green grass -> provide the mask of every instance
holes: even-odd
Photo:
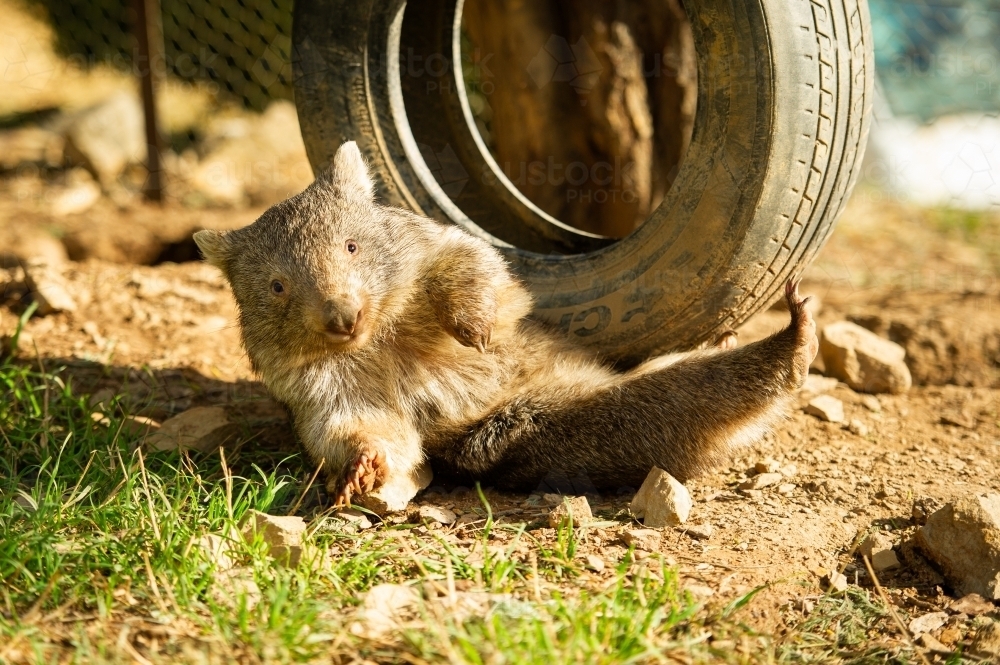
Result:
[[[758,634],[740,622],[741,613],[761,588],[716,609],[699,607],[680,587],[676,572],[655,556],[637,562],[629,552],[611,576],[598,581],[584,571],[577,531],[567,524],[548,540],[538,539],[523,525],[495,524],[487,497],[479,492],[486,524],[473,542],[449,540],[436,531],[415,530],[413,525],[384,525],[355,534],[340,528],[323,513],[309,515],[309,541],[327,555],[319,565],[288,567],[269,558],[261,541],[245,542],[238,529],[250,509],[286,515],[311,471],[300,457],[281,458],[250,445],[200,457],[147,451],[124,428],[120,406],[111,403],[102,413],[111,425],[94,418],[86,396],[75,391],[66,368],[0,361],[0,663],[71,662],[325,662],[588,663],[663,662],[679,659],[733,662],[908,662],[905,652],[871,642],[871,632],[885,629],[886,612],[861,589],[820,598],[813,612],[781,639]],[[423,594],[409,621],[387,634],[372,636],[352,628],[367,590],[384,583],[413,585]],[[487,611],[458,614],[446,603],[455,585],[492,596]],[[225,572],[198,542],[209,533],[227,539],[236,571]]]
[[[501,551],[485,546],[495,526],[490,518],[483,532],[479,558],[430,532],[420,536],[409,526],[381,527],[356,534],[324,527],[325,515],[312,516],[310,540],[331,557],[322,565],[288,568],[270,559],[259,542],[245,543],[237,529],[250,509],[283,514],[294,501],[308,468],[297,456],[278,462],[240,448],[227,465],[218,454],[194,458],[173,453],[150,453],[123,431],[121,411],[112,403],[104,413],[111,426],[99,423],[63,368],[5,361],[0,364],[0,662],[132,662],[136,653],[153,662],[208,661],[289,662],[347,662],[358,654],[380,661],[526,662],[615,662],[661,660],[665,649],[683,649],[697,605],[679,589],[675,572],[650,559],[637,570],[627,558],[609,585],[592,589],[584,583],[573,529],[565,528],[547,548],[518,526]],[[488,613],[457,620],[430,600],[422,604],[420,630],[402,629],[390,637],[372,641],[349,630],[364,593],[376,584],[436,582],[440,586],[449,580],[469,580],[473,589],[505,596]],[[254,583],[260,593],[228,592],[225,577],[198,542],[206,534],[228,535],[241,580]],[[524,538],[532,543],[532,558],[516,557],[515,545]]]

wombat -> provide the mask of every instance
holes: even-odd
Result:
[[[786,288],[791,325],[767,339],[736,349],[735,334],[724,334],[712,348],[655,357],[629,371],[619,371],[530,318],[532,299],[493,246],[454,227],[375,202],[373,181],[355,143],[345,143],[330,166],[303,192],[272,207],[250,226],[230,232],[200,231],[194,238],[208,261],[223,270],[238,303],[241,336],[253,368],[277,399],[288,406],[305,449],[328,472],[328,486],[339,503],[398,484],[402,489],[401,509],[414,492],[412,477],[428,458],[436,468],[482,480],[500,488],[526,489],[582,482],[598,489],[639,485],[652,467],[657,466],[683,481],[724,461],[735,448],[753,442],[780,419],[792,393],[803,383],[818,347],[814,322],[793,281]]]

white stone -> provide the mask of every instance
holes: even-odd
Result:
[[[375,586],[367,592],[356,622],[351,625],[350,631],[356,635],[372,638],[378,638],[399,630],[410,617],[420,601],[420,595],[413,587],[396,584],[381,584]]]
[[[976,593],[987,599],[994,601],[1000,600],[1000,494],[991,493],[983,495],[966,497],[946,505],[929,516],[925,524],[917,531],[916,542],[926,555],[936,563],[953,587],[962,595]]]
[[[304,558],[314,559],[316,553],[302,541],[306,526],[302,518],[295,516],[277,516],[251,510],[244,519],[242,529],[243,535],[248,543],[253,543],[259,535],[267,547],[268,554],[279,563],[295,566]]]
[[[839,382],[836,378],[822,376],[822,375],[809,373],[803,385],[799,390],[803,393],[820,394],[828,392],[836,388]]]
[[[239,427],[230,421],[223,407],[196,407],[187,410],[163,422],[159,429],[148,436],[145,444],[153,450],[163,451],[172,450],[193,450],[205,453],[215,450],[236,434]]]
[[[861,555],[872,559],[875,554],[888,550],[891,551],[893,547],[893,542],[887,535],[880,531],[876,531],[866,536],[860,545],[858,551]]]
[[[855,435],[863,437],[867,436],[869,432],[868,426],[862,421],[858,419],[852,419],[848,424],[848,430]]]
[[[911,633],[915,635],[920,635],[925,633],[929,633],[945,624],[948,618],[948,614],[944,612],[931,612],[912,619],[908,626]]]
[[[714,532],[714,526],[708,523],[707,523],[689,525],[684,528],[685,532],[694,539],[699,540],[710,540]]]
[[[774,485],[779,484],[785,477],[780,473],[760,473],[743,482],[739,485],[739,489],[746,490],[757,490]]]
[[[630,529],[623,532],[621,536],[623,541],[626,545],[634,547],[638,550],[655,551],[659,546],[662,539],[662,535],[659,531],[652,529]]]
[[[44,315],[65,311],[70,312],[76,311],[77,303],[69,293],[67,283],[58,267],[52,264],[39,260],[27,261],[23,266],[25,274],[25,281],[34,302],[38,303],[37,314]]]
[[[835,423],[843,422],[844,418],[844,412],[843,403],[838,399],[829,395],[820,395],[809,401],[804,410],[808,414],[813,415],[825,421]]]
[[[332,517],[354,527],[357,530],[364,530],[372,527],[372,523],[366,514],[359,510],[352,508],[344,508],[336,511]]]
[[[423,521],[427,521],[434,522],[445,525],[452,525],[457,519],[456,513],[444,507],[428,505],[424,505],[419,508],[418,512],[419,518]]]
[[[603,559],[596,555],[592,554],[588,554],[585,558],[587,568],[596,572],[601,572],[605,569],[606,565]]]
[[[877,552],[871,557],[871,565],[876,572],[894,569],[900,567],[900,563],[894,550],[890,549]]]
[[[759,474],[768,473],[777,473],[780,469],[780,464],[774,460],[769,458],[764,460],[756,462],[753,469]]]
[[[52,214],[56,216],[63,216],[82,213],[90,209],[101,198],[101,190],[98,184],[92,180],[73,184],[54,192],[51,203]]]
[[[901,346],[883,338],[856,324],[845,320],[826,325],[820,334],[820,350],[826,372],[845,382],[854,390],[870,393],[905,393],[912,384],[910,372],[904,361],[906,352]]]
[[[686,522],[693,504],[690,494],[684,486],[664,470],[654,467],[649,473],[630,505],[631,511],[636,518],[641,519],[646,527],[659,528],[666,526],[673,526]]]
[[[592,520],[593,516],[588,500],[583,496],[575,497],[564,497],[561,503],[552,509],[548,515],[548,523],[551,528],[557,528],[572,521],[573,526],[580,526],[586,524]]]
[[[119,91],[101,102],[78,113],[71,121],[66,131],[66,153],[73,161],[83,164],[98,176],[102,186],[106,189],[113,186],[116,180],[129,164],[143,162],[146,157],[146,148],[143,111],[137,95],[133,92]]]

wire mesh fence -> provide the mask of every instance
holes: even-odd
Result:
[[[200,81],[218,86],[219,92],[237,97],[249,108],[263,110],[273,99],[290,99],[292,95],[290,58],[291,44],[292,0],[160,0],[164,48],[163,63],[154,63],[162,72],[186,81]],[[55,32],[57,51],[71,62],[86,67],[107,63],[123,70],[139,66],[132,28],[136,16],[131,3],[120,0],[25,0],[31,5],[43,9]]]

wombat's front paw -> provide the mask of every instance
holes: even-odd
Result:
[[[347,466],[346,470],[340,476],[332,476],[329,480],[327,486],[328,491],[334,496],[334,506],[339,507],[350,507],[352,497],[370,492],[380,485],[385,475],[384,458],[379,451],[372,449],[360,453]]]
[[[796,334],[796,350],[793,359],[793,379],[798,387],[805,379],[810,365],[817,355],[819,346],[816,330],[816,325],[811,313],[806,305],[810,301],[810,297],[801,297],[798,291],[799,281],[792,279],[787,282],[785,290],[785,296],[791,316],[791,325],[794,329]]]
[[[478,325],[459,324],[449,331],[462,345],[478,349],[481,353],[485,353],[491,339],[492,331],[493,327],[492,323],[479,322]]]

